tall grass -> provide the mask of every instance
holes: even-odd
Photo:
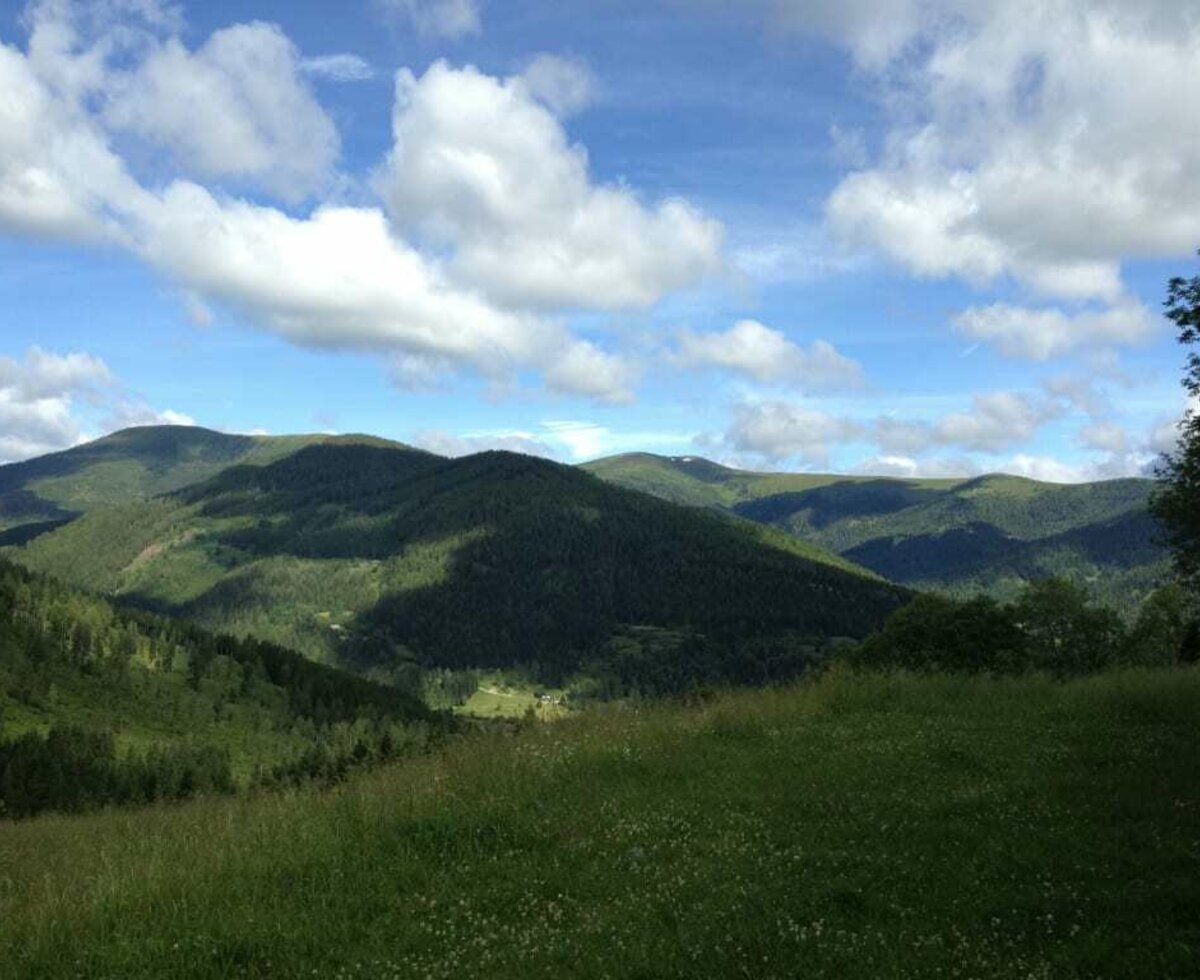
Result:
[[[1062,684],[1036,677],[1009,679],[834,674],[792,689],[732,693],[700,705],[597,710],[509,738],[479,737],[369,775],[340,788],[0,825],[0,977],[171,977],[1185,977],[1200,970],[1200,671],[1117,672]]]

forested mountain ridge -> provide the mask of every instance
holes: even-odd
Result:
[[[330,442],[368,442],[381,445],[397,445],[374,437],[310,435],[282,436],[234,435],[192,426],[143,426],[123,430],[92,442],[22,462],[0,466],[0,544],[20,543],[50,528],[96,508],[148,498],[206,480],[233,464],[268,464],[311,444]]]
[[[1166,578],[1167,560],[1146,506],[1154,483],[1146,479],[1123,479],[1065,486],[1000,474],[965,479],[919,480],[804,474],[757,473],[730,469],[700,458],[631,454],[594,461],[584,468],[607,480],[682,503],[735,513],[829,548],[889,579],[915,587],[962,593],[983,590],[1002,598],[1011,597],[1025,581],[1049,575],[1064,576],[1089,589],[1098,598],[1128,610]]]
[[[430,732],[446,724],[413,694],[309,662],[300,655],[271,644],[208,633],[190,624],[125,609],[0,560],[0,815],[24,815],[42,809],[73,809],[113,802],[135,802],[232,789],[249,781],[336,774],[337,769],[425,744]]]
[[[391,677],[412,665],[450,667],[526,666],[542,678],[559,678],[586,667],[601,674],[619,660],[625,681],[652,665],[655,690],[686,682],[696,669],[715,680],[760,679],[788,670],[835,636],[865,636],[908,594],[815,546],[734,517],[698,512],[613,486],[577,469],[512,453],[490,452],[452,460],[397,446],[318,443],[263,466],[233,465],[206,481],[147,501],[96,510],[11,552],[15,559],[79,585],[222,630],[274,640],[326,662]]]

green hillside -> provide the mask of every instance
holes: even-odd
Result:
[[[864,636],[907,594],[813,545],[733,517],[679,507],[609,485],[577,469],[499,451],[451,461],[398,446],[329,444],[309,446],[266,466],[232,466],[204,483],[142,503],[100,509],[11,552],[18,560],[42,571],[159,611],[185,615],[209,627],[276,641],[323,661],[391,677],[409,665],[452,667],[526,667],[542,680],[559,681],[574,671],[617,672],[616,682],[662,691],[693,680],[760,681],[794,672],[834,636]]]
[[[192,426],[147,426],[123,430],[85,445],[19,463],[0,466],[0,532],[23,527],[24,531],[0,535],[0,544],[20,543],[32,534],[96,508],[145,499],[202,481],[235,464],[267,464],[310,444],[333,441],[386,441],[357,437],[232,435]]]
[[[113,802],[136,802],[208,789],[229,789],[297,765],[303,759],[341,765],[422,742],[434,717],[415,696],[309,662],[296,653],[265,643],[209,634],[191,625],[125,610],[0,560],[0,814],[15,815],[45,807],[76,807]],[[165,790],[168,773],[181,784]],[[83,786],[90,773],[96,785]]]
[[[1049,484],[1013,476],[993,475],[961,480],[908,480],[804,474],[762,474],[728,469],[695,457],[677,458],[635,454],[591,462],[585,468],[607,480],[690,505],[723,510],[774,527],[838,553],[890,579],[917,588],[932,588],[959,593],[982,590],[1006,599],[1030,579],[1051,575],[1064,576],[1089,589],[1098,598],[1128,611],[1166,578],[1167,560],[1146,507],[1153,482],[1136,478],[1075,485]]]
[[[597,710],[504,739],[473,738],[356,779],[334,792],[300,792],[77,817],[50,816],[0,827],[0,942],[5,976],[55,978],[339,977],[354,980],[405,978],[861,978],[1184,978],[1200,972],[1200,797],[1200,673],[1180,668],[1097,675],[1059,685],[1039,676],[1015,678],[832,674],[799,688],[726,694],[700,705],[652,705],[635,711]]]

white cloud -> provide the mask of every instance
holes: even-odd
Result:
[[[277,210],[240,201],[220,201],[196,183],[176,182],[145,213],[136,229],[138,249],[145,259],[190,288],[243,309],[284,337],[305,345],[385,350],[398,347],[409,352],[475,361],[480,368],[510,369],[514,360],[533,357],[547,330],[537,321],[504,313],[446,284],[436,268],[391,235],[384,215],[376,209],[321,207],[307,219],[293,218]]]
[[[1147,439],[1147,447],[1150,452],[1157,454],[1173,453],[1178,449],[1181,434],[1180,423],[1185,419],[1194,417],[1200,410],[1200,396],[1193,395],[1188,397],[1179,415],[1175,416],[1165,415],[1158,418],[1153,425]]]
[[[20,360],[0,355],[0,464],[11,462],[68,448],[84,440],[87,424],[78,411],[80,403],[109,413],[103,424],[106,430],[137,424],[151,424],[167,421],[192,425],[191,420],[175,412],[156,412],[143,402],[130,399],[103,360],[88,353],[78,352],[60,354],[33,347]]]
[[[735,406],[731,423],[725,435],[725,442],[736,452],[754,454],[770,460],[796,458],[807,464],[823,465],[828,461],[830,445],[853,441],[861,437],[864,430],[862,425],[849,419],[835,417],[821,411],[782,401],[768,401],[755,404],[744,404]]]
[[[718,367],[741,373],[763,383],[786,383],[805,390],[817,391],[853,388],[863,384],[862,369],[859,363],[842,355],[827,341],[817,340],[807,350],[789,340],[784,333],[752,320],[741,320],[724,333],[699,334],[685,329],[679,333],[677,356],[683,365],[691,367]]]
[[[1128,451],[1111,454],[1101,459],[1072,463],[1045,456],[1019,454],[1004,462],[997,470],[1041,481],[1055,483],[1080,483],[1134,477],[1145,477],[1150,474],[1154,461],[1153,456],[1144,452]]]
[[[536,56],[519,76],[529,93],[542,102],[561,119],[579,111],[591,102],[595,95],[595,80],[585,65],[580,61],[544,53]]]
[[[899,458],[922,452],[933,443],[933,426],[926,422],[897,419],[889,417],[881,417],[872,425],[872,441],[892,457]]]
[[[112,374],[101,360],[85,353],[55,354],[32,347],[21,361],[8,357],[0,357],[0,464],[70,447],[82,439],[82,429],[72,410],[76,398],[95,399],[113,382]]]
[[[413,444],[441,456],[460,457],[491,450],[500,450],[547,458],[555,458],[557,453],[533,433],[512,431],[458,435],[442,430],[424,430],[413,436]]]
[[[443,37],[453,39],[472,34],[479,34],[481,30],[480,5],[479,0],[375,0],[380,8],[390,14],[406,17],[420,34],[431,37]]]
[[[105,82],[104,120],[112,129],[134,133],[171,151],[175,165],[193,176],[245,178],[293,203],[320,189],[330,177],[339,152],[339,138],[333,123],[307,88],[299,52],[277,26],[260,23],[236,25],[213,33],[203,46],[192,53],[174,36],[158,43],[133,71],[112,71]]]
[[[1174,452],[1178,447],[1180,438],[1179,419],[1162,418],[1158,421],[1151,430],[1148,442],[1150,449],[1156,453],[1164,454]]]
[[[198,423],[192,416],[171,409],[159,410],[139,399],[122,397],[103,421],[103,428],[110,431],[139,426],[173,425],[178,426],[194,426]]]
[[[689,432],[654,430],[615,430],[599,423],[583,420],[558,419],[542,421],[536,433],[537,440],[550,446],[555,456],[578,462],[626,451],[651,451],[656,448],[672,448],[691,443],[696,434]]]
[[[646,212],[627,189],[594,187],[588,182],[583,150],[569,146],[560,126],[520,79],[502,81],[437,65],[419,82],[407,75],[422,107],[439,109],[452,132],[456,93],[483,98],[474,120],[504,148],[523,144],[522,122],[533,120],[532,153],[547,149],[560,154],[545,165],[565,179],[546,199],[534,193],[528,205],[558,201],[559,211],[545,216],[510,215],[479,228],[466,221],[451,255],[404,241],[380,208],[319,205],[295,215],[177,178],[151,190],[139,183],[113,148],[113,129],[126,127],[189,157],[191,169],[208,177],[252,178],[286,196],[319,187],[336,151],[336,133],[305,87],[299,53],[276,27],[242,24],[218,32],[193,53],[171,32],[181,30],[152,0],[144,0],[146,17],[128,23],[80,5],[50,2],[34,8],[28,52],[0,45],[0,225],[22,232],[102,239],[130,250],[173,281],[195,323],[208,322],[211,302],[228,304],[249,320],[297,344],[375,351],[391,359],[397,383],[424,383],[462,367],[502,381],[529,367],[542,372],[551,388],[612,402],[629,401],[638,375],[635,365],[527,309],[549,299],[543,291],[506,288],[491,296],[463,270],[521,268],[530,254],[556,253],[546,276],[568,273],[555,287],[570,304],[651,301],[715,256],[717,227],[677,202]],[[468,147],[451,139],[439,148],[440,124],[424,128],[426,163]],[[705,241],[701,255],[671,250],[671,231],[697,231]],[[517,251],[486,258],[488,226]],[[593,222],[597,226],[565,231],[553,221]],[[525,187],[532,174],[513,171],[507,177]],[[454,203],[448,197],[426,213],[431,218]],[[410,120],[414,106],[404,101],[396,117]],[[428,86],[439,79],[448,87],[431,95]],[[487,116],[497,98],[504,113]],[[449,193],[462,186],[451,180],[441,188]],[[612,215],[628,220],[600,227]]]
[[[571,343],[543,372],[547,383],[552,388],[563,392],[583,395],[614,403],[627,403],[633,400],[632,388],[638,377],[637,368],[625,359],[606,352],[590,341],[581,340]]]
[[[55,96],[35,72],[28,59],[15,49],[0,44],[0,149],[0,227],[22,233],[79,239],[114,237],[119,235],[111,210],[114,202],[134,200],[143,193],[129,176],[121,160],[109,150],[104,134],[76,105]]]
[[[847,175],[828,201],[828,221],[845,239],[875,246],[920,276],[958,276],[981,283],[1009,274],[1037,291],[1061,297],[1115,300],[1120,294],[1120,263],[1125,258],[1185,255],[1200,237],[1200,114],[1180,108],[1180,79],[1191,78],[1200,59],[1200,23],[1191,4],[1126,0],[1057,0],[1051,3],[906,0],[879,17],[876,3],[778,2],[777,9],[796,27],[832,34],[850,46],[867,72],[873,72],[893,122],[877,165]]]
[[[240,24],[215,32],[195,51],[181,41],[182,23],[172,9],[157,2],[87,4],[63,0],[44,0],[31,6],[26,18],[31,28],[27,55],[5,48],[0,80],[10,96],[0,114],[7,140],[14,138],[9,125],[25,125],[43,175],[41,194],[59,185],[71,194],[90,189],[86,210],[92,213],[138,194],[120,160],[110,151],[105,130],[141,140],[149,148],[166,153],[168,164],[191,175],[243,181],[295,202],[327,183],[339,153],[338,132],[307,86],[298,50],[277,26],[262,23]],[[0,158],[19,157],[10,146],[0,146]],[[3,115],[16,112],[18,118],[3,120]]]
[[[1057,309],[1028,309],[999,303],[984,307],[970,308],[956,315],[953,321],[957,330],[968,336],[995,344],[1004,355],[1044,361],[1074,349],[1112,344],[1131,344],[1147,339],[1155,329],[1155,318],[1142,304],[1131,301],[1125,301],[1106,310],[1069,314]]]
[[[932,437],[937,444],[958,446],[969,450],[996,451],[1027,440],[1033,436],[1041,425],[1057,416],[1062,411],[1056,403],[1009,392],[995,392],[974,396],[970,412],[953,413],[940,418],[932,427]]]
[[[9,357],[0,357],[0,387],[15,401],[29,402],[69,395],[93,393],[113,383],[114,379],[106,364],[101,359],[86,353],[74,352],[63,355],[47,352],[37,347],[31,347],[22,362]]]
[[[395,146],[376,184],[388,202],[394,224],[452,249],[450,274],[500,303],[542,308],[615,308],[644,306],[717,270],[722,228],[682,200],[668,200],[649,210],[627,187],[592,184],[584,148],[571,144],[557,118],[532,96],[523,77],[498,80],[469,67],[458,70],[438,61],[419,79],[406,69],[398,72],[393,120]]]
[[[365,81],[374,78],[376,73],[373,67],[364,59],[351,53],[340,53],[336,54],[306,58],[300,62],[300,69],[306,74],[339,82]]]
[[[1125,429],[1116,423],[1110,422],[1096,422],[1082,428],[1079,433],[1081,444],[1090,449],[1111,453],[1124,453],[1129,446],[1129,436]]]
[[[1057,400],[1004,391],[972,396],[970,410],[950,413],[932,421],[919,421],[879,418],[871,428],[871,439],[889,454],[914,455],[934,446],[951,446],[970,451],[996,452],[1031,439],[1043,424],[1061,415],[1063,406]]]
[[[1107,394],[1096,385],[1095,378],[1061,375],[1049,379],[1043,383],[1044,390],[1052,397],[1060,399],[1075,409],[1093,418],[1105,415],[1111,410],[1111,404]]]
[[[918,459],[901,455],[879,455],[865,459],[856,465],[853,470],[857,474],[911,479],[916,478],[964,478],[979,474],[979,467],[975,462],[965,457],[939,457]]]

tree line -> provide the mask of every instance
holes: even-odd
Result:
[[[427,709],[416,692],[389,687],[307,660],[292,651],[257,640],[209,633],[188,623],[118,607],[0,559],[0,729],[14,732],[0,741],[0,815],[25,816],[47,809],[73,811],[108,804],[135,804],[233,790],[237,784],[273,785],[309,777],[327,779],[414,749],[448,728],[450,719]],[[123,746],[117,732],[139,729],[138,747]]]

